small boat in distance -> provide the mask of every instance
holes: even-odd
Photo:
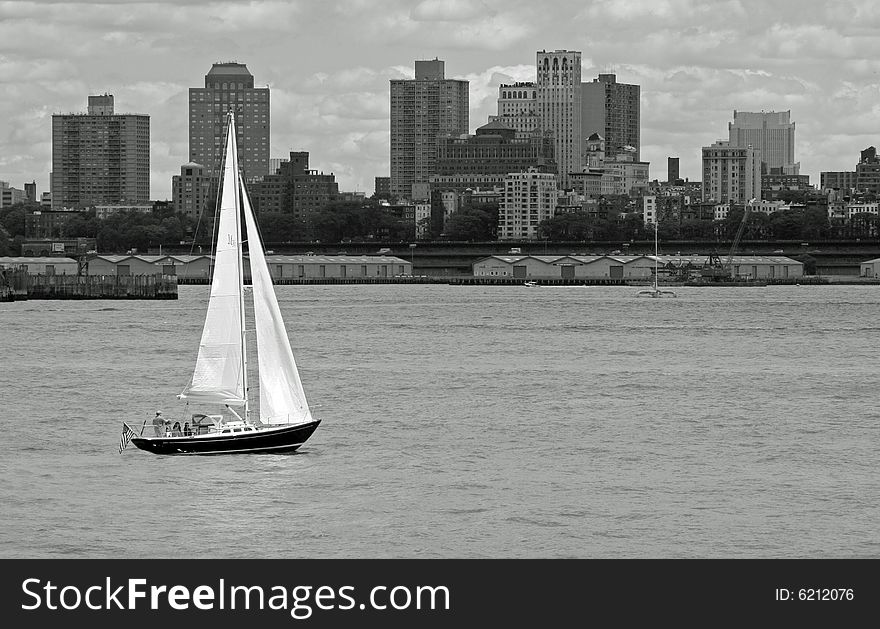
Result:
[[[654,225],[655,237],[654,270],[652,288],[638,291],[637,297],[650,297],[654,298],[667,297],[677,297],[676,293],[670,290],[663,290],[658,287],[658,258],[659,254],[658,243],[658,223],[655,217]]]
[[[526,287],[538,287],[541,285],[536,281],[526,281],[522,284]]]
[[[170,431],[158,411],[151,427],[156,434],[145,436],[146,420],[138,433],[125,422],[119,448],[120,454],[130,442],[142,450],[156,454],[286,453],[296,451],[312,434],[321,421],[313,418],[305,395],[276,296],[258,227],[238,165],[234,113],[228,112],[222,186],[216,232],[214,267],[206,316],[192,379],[178,398],[187,401],[184,416]],[[252,408],[249,394],[247,337],[255,331],[259,398],[258,410]],[[244,279],[244,242],[246,242],[250,268],[253,320],[246,322]],[[188,409],[191,402],[215,407],[190,414]]]

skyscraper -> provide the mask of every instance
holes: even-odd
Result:
[[[390,80],[390,156],[391,194],[403,198],[412,198],[412,184],[428,182],[430,176],[436,173],[437,151],[437,139],[444,136],[466,134],[469,128],[468,95],[469,82],[463,80],[445,79],[444,61],[436,59],[425,61],[415,61],[415,79]]]
[[[539,51],[536,56],[537,82],[537,109],[541,127],[545,131],[552,131],[555,139],[555,157],[557,162],[560,187],[569,187],[569,173],[581,171],[583,160],[583,143],[585,139],[582,130],[581,53],[577,51],[557,50],[552,52]]]
[[[780,112],[742,112],[734,110],[734,120],[729,125],[729,141],[731,146],[744,148],[751,146],[760,151],[762,163],[762,171],[766,173],[775,172],[782,174],[799,174],[799,163],[795,163],[795,123],[790,122],[790,111]]]
[[[672,185],[676,183],[680,178],[679,164],[680,160],[678,157],[667,157],[667,182]]]
[[[591,83],[581,83],[583,103],[583,132],[587,135],[596,132],[605,138],[607,151],[613,155],[628,145],[635,148],[635,162],[640,160],[640,86],[631,84],[617,83],[615,74],[600,74]]]
[[[189,161],[205,167],[207,176],[218,178],[224,143],[225,119],[228,111],[233,110],[236,115],[236,126],[239,162],[245,177],[251,179],[268,174],[270,142],[270,102],[269,87],[255,88],[253,76],[244,64],[232,62],[214,63],[205,78],[205,88],[189,88]]]
[[[84,208],[98,204],[131,203],[146,203],[150,201],[150,120],[148,115],[136,114],[114,114],[114,96],[106,94],[98,96],[89,96],[87,113],[52,115],[52,163],[51,184],[52,208]]]

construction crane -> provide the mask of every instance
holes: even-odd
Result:
[[[78,247],[76,258],[78,264],[77,271],[77,276],[88,276],[89,261],[97,257],[97,253],[96,250],[87,250],[83,247]]]
[[[732,260],[734,254],[740,242],[750,213],[751,207],[756,199],[753,198],[745,205],[743,215],[726,259],[723,263],[717,254],[710,254],[709,258],[701,271],[701,278],[719,281],[717,280],[735,279],[733,271]]]
[[[739,225],[724,267],[726,274],[730,277],[734,277],[732,263],[732,259],[742,237],[746,223],[748,219],[751,207],[755,199],[751,199],[745,206],[742,218]]]

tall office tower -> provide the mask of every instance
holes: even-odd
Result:
[[[750,146],[760,151],[762,162],[762,172],[767,173],[775,172],[781,174],[799,174],[799,163],[795,163],[795,123],[790,122],[790,111],[780,112],[742,112],[734,110],[734,120],[729,125],[729,141],[731,146],[744,148]]]
[[[469,82],[463,80],[445,79],[444,61],[436,59],[425,61],[415,61],[415,79],[390,80],[390,139],[391,195],[403,198],[411,198],[413,183],[426,183],[431,175],[436,174],[437,139],[444,136],[466,134],[469,128],[468,95]]]
[[[514,129],[518,138],[529,138],[534,131],[540,127],[540,120],[537,107],[537,85],[533,82],[518,82],[511,84],[503,84],[499,86],[499,96],[497,102],[497,115],[488,117],[490,122],[501,122],[507,127]]]
[[[50,177],[52,208],[82,208],[104,203],[148,203],[150,199],[150,119],[148,115],[136,114],[114,114],[113,95],[104,94],[100,96],[89,96],[87,114],[54,114],[52,118],[52,173]]]
[[[268,87],[254,88],[254,76],[249,72],[245,64],[230,62],[226,63],[214,63],[205,78],[205,88],[189,88],[189,161],[205,166],[208,176],[219,177],[220,163],[225,140],[226,115],[231,109],[236,115],[236,128],[239,162],[246,180],[269,174],[270,126],[270,96]]]
[[[667,182],[670,184],[675,184],[676,181],[680,179],[679,162],[680,161],[678,157],[667,157]]]
[[[707,202],[746,204],[750,199],[761,200],[761,155],[757,149],[750,147],[734,147],[730,142],[718,140],[715,144],[702,148],[702,159],[703,169],[702,192],[703,200]]]
[[[582,128],[586,137],[595,132],[604,136],[608,153],[615,154],[628,145],[635,148],[634,161],[640,161],[640,86],[631,84],[617,83],[615,74],[599,74],[598,78],[589,83],[581,83],[583,115]]]
[[[555,139],[555,158],[557,162],[559,186],[564,188],[569,186],[569,174],[582,171],[583,160],[583,143],[585,138],[582,131],[581,53],[577,51],[557,50],[552,52],[540,51],[536,55],[537,77],[537,109],[541,127],[545,131],[552,131]]]

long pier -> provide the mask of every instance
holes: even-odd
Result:
[[[173,276],[161,275],[108,275],[104,276],[50,275],[25,275],[13,279],[13,301],[37,299],[125,299],[174,300],[178,299],[177,281]]]
[[[319,285],[356,284],[444,284],[449,283],[449,278],[438,276],[411,276],[409,277],[359,277],[353,278],[331,277],[275,278],[271,281],[275,285]],[[190,278],[178,277],[178,285],[204,285],[209,284],[208,278]],[[245,284],[250,286],[250,281],[246,277]]]

